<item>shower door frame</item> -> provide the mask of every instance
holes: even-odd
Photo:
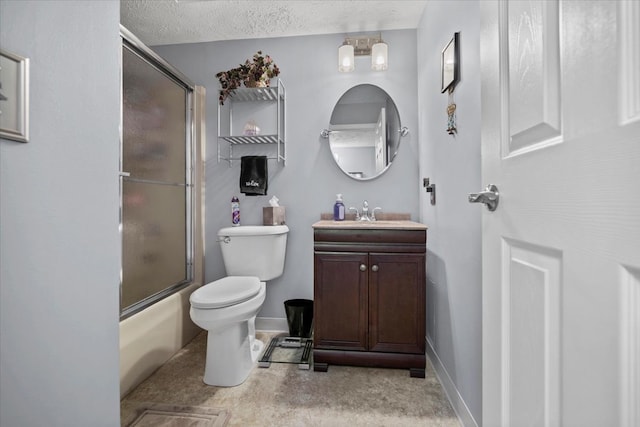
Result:
[[[122,60],[124,49],[128,50],[185,89],[186,93],[186,101],[185,106],[186,122],[185,147],[186,151],[185,178],[186,203],[185,210],[186,240],[185,279],[162,290],[146,297],[126,307],[122,307],[123,267],[121,261],[120,288],[120,321],[128,318],[161,300],[177,292],[193,283],[194,278],[195,230],[195,197],[194,192],[196,151],[195,146],[196,137],[195,132],[195,86],[188,78],[145,45],[121,24],[120,31],[122,41],[120,58],[122,69],[123,64]],[[123,180],[129,176],[123,169],[124,140],[123,135],[124,130],[123,121],[123,72],[121,72],[120,80],[121,88],[121,103],[120,150],[119,168],[120,192],[119,221],[121,240],[121,257],[123,253],[124,228],[123,223]]]

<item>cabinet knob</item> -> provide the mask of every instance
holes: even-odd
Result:
[[[361,264],[359,268],[361,272],[362,270],[363,272],[366,271],[367,268],[365,264]]]
[[[375,272],[377,272],[379,268],[378,265],[373,265],[372,267],[372,271]]]

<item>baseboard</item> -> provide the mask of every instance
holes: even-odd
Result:
[[[261,317],[257,317],[255,325],[257,331],[270,332],[288,332],[288,324],[286,318],[275,318]]]
[[[461,424],[465,427],[478,427],[477,423],[473,417],[467,406],[443,364],[442,363],[428,338],[425,338],[426,343],[427,355],[444,390],[446,395],[454,410]]]

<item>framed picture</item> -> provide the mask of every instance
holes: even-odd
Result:
[[[459,45],[459,32],[456,32],[451,40],[442,51],[441,60],[442,79],[441,90],[441,94],[448,90],[452,91],[454,89],[460,78],[459,64],[460,60]]]
[[[13,54],[0,49],[0,138],[10,139],[22,142],[28,142],[28,110],[29,59]]]

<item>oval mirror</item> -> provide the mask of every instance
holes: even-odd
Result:
[[[342,171],[352,178],[359,180],[368,180],[378,177],[389,168],[398,151],[401,134],[401,126],[399,114],[394,101],[383,89],[371,84],[362,84],[353,87],[343,94],[334,108],[330,119],[329,138],[330,148],[334,159]]]

